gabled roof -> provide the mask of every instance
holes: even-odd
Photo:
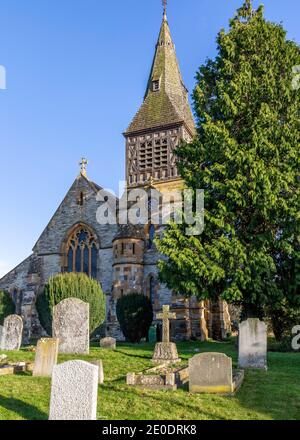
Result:
[[[40,241],[52,223],[55,218],[61,211],[61,210],[70,194],[74,188],[76,188],[81,185],[84,185],[90,188],[95,193],[95,197],[97,195],[99,191],[103,190],[103,188],[94,182],[89,179],[85,174],[81,173],[80,173],[75,180],[65,196],[63,200],[59,206],[50,220],[48,224],[38,239],[33,248],[34,252],[38,251],[38,245]],[[112,195],[110,196],[116,199],[116,203],[118,203],[118,198]],[[114,210],[114,204],[111,205],[112,210]],[[111,201],[109,198],[108,202],[109,206]]]
[[[149,78],[143,103],[124,135],[126,135],[143,130],[181,122],[184,122],[192,135],[195,131],[195,126],[193,117],[188,100],[188,92],[183,82],[176,55],[174,43],[173,43],[166,15],[164,15],[159,35],[153,62]],[[159,81],[159,91],[153,91],[153,81]]]

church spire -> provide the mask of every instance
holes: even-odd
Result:
[[[175,151],[181,140],[190,141],[196,133],[193,116],[189,105],[188,92],[183,82],[176,55],[175,49],[166,15],[167,0],[163,0],[163,16],[152,64],[143,102],[124,135],[126,139],[126,178],[128,187],[144,186],[149,187],[148,183],[151,182],[151,187],[160,185],[160,190],[168,188],[171,181],[173,190],[177,184],[182,188],[182,184],[178,171]]]
[[[136,132],[143,130],[181,122],[185,124],[189,132],[193,134],[195,129],[194,122],[188,100],[188,92],[183,82],[176,55],[175,49],[166,15],[166,0],[163,0],[164,9],[162,22],[159,34],[154,57],[143,103],[141,107],[128,128],[125,134]]]

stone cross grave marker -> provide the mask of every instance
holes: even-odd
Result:
[[[89,354],[89,304],[84,302],[77,298],[68,298],[53,307],[53,313],[52,334],[54,338],[59,338],[59,353],[68,354]]]
[[[19,350],[21,346],[22,340],[23,325],[23,321],[21,317],[17,315],[10,315],[5,318],[4,323],[2,334],[2,338],[1,349],[9,351],[15,350]]]
[[[57,363],[58,354],[59,338],[43,338],[38,341],[35,357],[34,367],[33,372],[33,376],[51,377],[54,365],[58,364]]]
[[[163,321],[163,329],[162,342],[169,343],[170,341],[169,319],[176,319],[176,313],[170,313],[170,307],[169,305],[165,305],[164,304],[162,313],[158,313],[156,316],[157,319]]]
[[[98,366],[92,364],[84,361],[76,360],[63,363],[59,365],[55,365],[53,369],[51,389],[50,411],[49,420],[96,420],[97,416],[98,373]]]
[[[152,360],[153,362],[161,364],[166,363],[170,364],[179,362],[180,360],[178,356],[177,348],[175,343],[170,342],[169,319],[176,319],[176,313],[170,313],[170,305],[164,305],[162,313],[157,313],[156,318],[163,321],[163,332],[162,341],[156,344]]]

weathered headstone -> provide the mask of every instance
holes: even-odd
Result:
[[[99,370],[98,375],[98,382],[101,386],[104,382],[104,375],[103,364],[102,360],[93,360],[89,362],[92,364],[98,366]]]
[[[201,353],[189,359],[189,391],[193,393],[220,393],[231,394],[241,385],[243,378],[243,372],[239,371],[233,375],[232,366],[232,359],[221,353]]]
[[[51,394],[49,420],[96,420],[97,416],[98,371],[98,367],[85,361],[75,360],[54,366],[52,375]]]
[[[111,337],[105,337],[100,340],[100,346],[101,348],[110,349],[116,349],[116,339]]]
[[[176,313],[170,313],[170,309],[169,305],[163,305],[163,312],[156,315],[156,319],[163,319],[163,333],[162,342],[156,344],[152,360],[156,363],[175,363],[180,361],[177,350],[176,344],[170,342],[169,327],[169,319],[176,319]]]
[[[250,368],[267,369],[267,328],[266,324],[258,319],[254,318],[250,318],[242,322],[239,326],[239,358],[238,363],[240,368]]]
[[[17,315],[10,315],[5,318],[2,333],[2,338],[1,349],[9,351],[15,350],[19,350],[21,346],[22,339],[23,325],[23,321],[21,317]]]
[[[2,326],[0,326],[0,350],[4,350],[5,335],[4,334],[4,327]]]
[[[89,354],[89,304],[82,301],[76,298],[69,298],[62,301],[53,308],[53,314],[52,333],[53,337],[59,339],[59,353],[70,354]]]
[[[33,372],[33,376],[51,377],[54,365],[58,364],[57,363],[58,354],[59,338],[43,338],[38,341],[35,357],[34,367]]]

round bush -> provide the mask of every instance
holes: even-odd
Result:
[[[44,289],[43,293],[39,295],[36,304],[39,317],[41,324],[48,334],[52,335],[52,319],[53,307],[65,299],[70,298],[77,298],[89,304],[90,306],[90,334],[105,321],[105,296],[102,291],[100,284],[95,280],[82,273],[66,273],[64,274],[59,274],[50,278]]]
[[[153,311],[151,302],[147,297],[141,294],[131,293],[132,294],[125,295],[118,299],[116,308],[117,316],[122,331],[127,341],[134,343],[139,343],[143,337],[147,337],[153,318]]]
[[[15,305],[9,294],[6,292],[0,291],[0,324],[2,324],[5,318],[10,315],[15,313]]]

